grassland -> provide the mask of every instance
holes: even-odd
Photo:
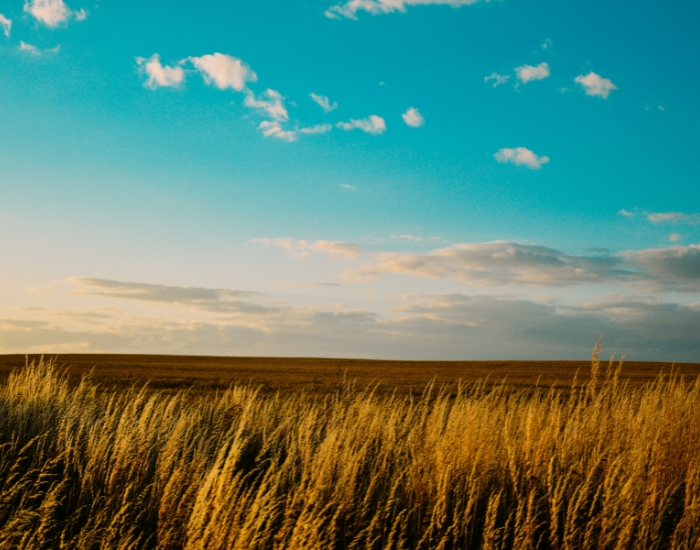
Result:
[[[254,385],[236,385],[214,393],[186,378],[193,390],[159,392],[151,388],[100,389],[89,379],[72,379],[49,363],[37,362],[8,375],[0,386],[0,549],[246,549],[566,549],[595,548],[690,549],[700,547],[700,380],[670,375],[643,384],[637,377],[625,382],[618,364],[600,364],[595,357],[586,374],[570,380],[569,388],[537,386],[534,375],[519,387],[485,383],[426,386],[420,395],[347,383],[336,392],[264,392]]]

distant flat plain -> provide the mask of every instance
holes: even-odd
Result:
[[[112,354],[74,354],[48,355],[44,358],[53,358],[61,370],[66,370],[72,382],[77,382],[82,375],[90,373],[93,381],[105,389],[123,389],[148,383],[151,389],[169,392],[187,389],[198,393],[224,390],[232,384],[250,384],[259,388],[264,393],[287,393],[301,390],[317,394],[331,394],[348,381],[362,389],[374,384],[379,392],[421,393],[432,380],[438,385],[464,383],[469,384],[483,380],[493,383],[507,382],[511,387],[524,389],[538,386],[570,388],[577,376],[577,385],[590,379],[590,361],[401,361],[354,359],[258,357],[234,357]],[[700,373],[700,363],[624,362],[621,378],[633,386],[639,386],[654,380],[661,373],[676,373],[693,382]],[[9,373],[34,360],[38,361],[41,355],[0,355],[0,382],[6,380]],[[608,361],[602,363],[604,374]]]

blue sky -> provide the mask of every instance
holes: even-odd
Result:
[[[161,3],[61,0],[1,0],[0,11],[0,251],[5,261],[0,280],[0,352],[104,351],[262,355],[311,355],[404,358],[584,358],[602,333],[605,351],[639,359],[700,361],[700,165],[698,161],[700,37],[694,28],[700,14],[697,3],[606,2],[377,0],[286,2]]]

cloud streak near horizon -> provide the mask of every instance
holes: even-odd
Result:
[[[230,290],[120,282],[101,279],[73,278],[77,292],[101,303],[117,300],[148,305],[146,310],[101,309],[83,310],[44,309],[26,314],[24,318],[0,318],[0,353],[78,352],[163,353],[353,357],[375,357],[414,359],[560,359],[564,356],[585,359],[601,333],[605,333],[605,353],[630,354],[633,359],[665,360],[697,357],[700,347],[694,328],[700,323],[700,306],[665,303],[633,296],[610,294],[574,305],[546,303],[512,296],[473,295],[454,293],[405,295],[392,301],[392,309],[383,313],[370,308],[274,304],[264,295]],[[200,317],[185,320],[169,313],[173,308],[188,309]],[[660,335],[658,326],[668,327],[668,335]]]

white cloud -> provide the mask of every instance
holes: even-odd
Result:
[[[2,14],[0,14],[0,27],[2,27],[2,29],[7,38],[9,38],[11,33],[12,21]]]
[[[347,189],[356,189],[356,186],[348,184],[340,184],[340,187]]]
[[[318,104],[322,108],[325,113],[328,113],[336,109],[338,106],[337,102],[330,103],[329,97],[318,95],[314,94],[316,93],[311,93],[310,96],[314,102]]]
[[[86,20],[88,16],[88,12],[83,8],[81,8],[81,9],[75,12],[74,11],[76,21],[82,21]]]
[[[229,88],[239,91],[244,90],[248,82],[257,82],[257,75],[251,68],[239,59],[231,56],[219,53],[215,53],[198,57],[187,58],[202,75],[208,84],[213,85],[222,90]]]
[[[588,75],[578,75],[574,80],[584,88],[587,95],[592,96],[598,96],[607,99],[611,91],[619,89],[608,79],[604,78],[591,71]]]
[[[490,80],[494,80],[493,88],[497,87],[499,85],[507,83],[510,78],[510,75],[500,75],[499,73],[493,72],[490,76],[484,77],[484,82],[489,82]]]
[[[323,134],[327,133],[331,131],[333,127],[331,124],[320,124],[310,127],[304,127],[298,130],[301,134]]]
[[[87,14],[83,9],[76,12],[71,11],[66,5],[63,0],[29,0],[24,5],[24,11],[32,15],[38,21],[49,27],[54,28],[68,21],[71,17],[75,17],[76,20],[81,21],[86,18]]]
[[[280,93],[272,89],[268,89],[262,94],[265,99],[256,97],[252,92],[248,92],[244,102],[246,106],[266,112],[269,116],[278,121],[285,121],[289,119],[288,112],[283,103],[284,98]]]
[[[631,212],[624,209],[621,209],[618,213],[623,216],[626,217],[634,217],[637,215],[633,212]]]
[[[538,156],[529,149],[522,147],[515,148],[502,148],[493,156],[499,163],[511,163],[517,165],[524,165],[531,169],[540,169],[542,165],[547,163],[551,160],[545,156]]]
[[[673,234],[669,235],[669,241],[672,242],[679,242],[681,239],[681,235],[677,233],[671,233]]]
[[[552,40],[550,39],[546,39],[541,46],[543,50],[546,50],[552,48],[553,44]]]
[[[425,122],[424,118],[416,108],[410,107],[402,116],[403,120],[407,125],[411,127],[416,128],[423,126]]]
[[[348,122],[339,122],[335,125],[339,128],[347,131],[355,129],[359,129],[367,133],[376,135],[381,134],[386,130],[386,125],[384,119],[376,115],[372,115],[366,119],[356,120],[352,119]]]
[[[548,63],[542,63],[536,66],[525,65],[515,68],[517,78],[525,84],[534,80],[543,80],[550,76],[550,69]]]
[[[60,52],[60,45],[58,45],[53,48],[42,50],[34,45],[30,44],[20,41],[19,49],[33,55],[39,56],[45,53],[56,54]]]
[[[177,87],[182,83],[185,77],[185,73],[182,67],[178,65],[174,66],[162,66],[159,54],[153,54],[149,59],[138,57],[136,61],[140,71],[148,77],[144,85],[152,89],[160,87]]]
[[[481,0],[350,0],[344,3],[336,5],[328,9],[325,13],[326,17],[334,19],[338,19],[342,17],[353,19],[357,19],[357,11],[365,11],[374,15],[395,12],[402,12],[406,11],[406,6],[421,5],[448,5],[456,8],[462,6],[475,4]],[[487,2],[490,0],[482,0]]]
[[[268,246],[273,246],[287,250],[295,257],[304,258],[311,256],[313,254],[322,254],[332,259],[342,258],[347,259],[354,259],[361,255],[363,251],[360,247],[354,244],[336,241],[328,241],[324,240],[312,241],[298,240],[286,238],[278,238],[274,239],[266,238],[253,239],[254,242]]]
[[[298,138],[295,132],[283,129],[278,121],[262,121],[258,127],[263,133],[264,137],[274,137],[290,142],[294,141]]]

